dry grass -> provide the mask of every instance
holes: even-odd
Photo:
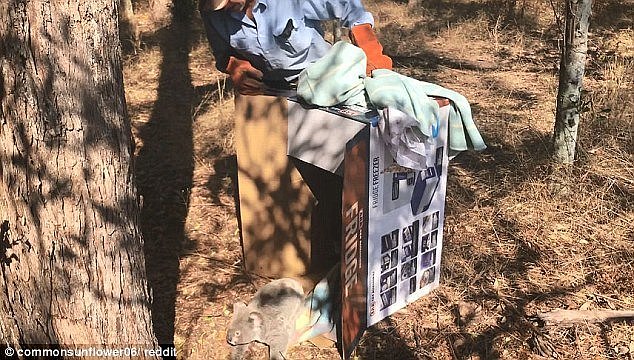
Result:
[[[631,29],[634,9],[633,1],[597,1],[585,88],[588,107],[582,118],[577,164],[572,168],[560,168],[549,160],[550,138],[553,125],[558,63],[555,17],[549,1],[517,1],[515,11],[509,14],[507,1],[427,1],[408,7],[407,3],[372,0],[365,3],[375,15],[380,38],[399,72],[459,91],[471,101],[477,122],[490,148],[481,153],[463,153],[450,164],[445,241],[443,250],[441,288],[369,330],[356,351],[359,359],[539,359],[528,345],[537,330],[527,318],[539,311],[555,309],[634,309],[634,77],[634,37]],[[174,341],[182,359],[226,359],[229,350],[223,339],[233,301],[247,299],[264,280],[243,273],[234,201],[235,151],[233,147],[233,98],[223,76],[215,68],[197,18],[190,27],[176,24],[158,29],[145,9],[139,9],[144,47],[137,56],[128,58],[125,65],[126,92],[137,148],[137,177],[145,205],[142,215],[150,282],[155,297],[155,327],[161,341]],[[633,358],[634,354],[634,325],[621,322],[598,327],[580,326],[544,330],[563,359]],[[291,359],[338,359],[336,350],[300,345],[290,351]]]

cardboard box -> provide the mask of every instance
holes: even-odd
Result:
[[[440,127],[437,137],[432,141],[425,171],[410,171],[394,170],[394,160],[381,139],[377,125],[378,113],[364,108],[343,106],[324,109],[307,109],[291,99],[289,103],[288,154],[326,170],[343,176],[342,204],[341,279],[341,321],[339,329],[343,358],[349,358],[365,329],[425,295],[438,286],[439,282],[448,161],[447,150],[448,102],[440,101]]]
[[[343,182],[342,174],[345,145],[350,138],[364,127],[364,123],[350,120],[355,114],[351,109],[332,108],[327,111],[307,108],[285,96],[244,96],[236,93],[235,106],[235,136],[238,170],[238,216],[244,262],[248,271],[267,277],[295,277],[302,281],[306,288],[311,288],[340,260],[341,238],[341,206]]]
[[[316,283],[322,275],[338,261],[337,251],[339,243],[341,196],[342,181],[340,177],[310,164],[287,156],[288,130],[288,102],[286,96],[243,96],[236,93],[235,106],[235,136],[238,170],[238,215],[244,261],[248,271],[270,277],[304,277],[307,284]]]
[[[338,329],[343,358],[349,358],[365,329],[428,293],[439,284],[447,169],[447,131],[449,106],[441,106],[439,135],[434,139],[425,171],[394,170],[393,159],[378,133],[378,112],[358,107],[308,108],[287,97],[237,95],[236,100],[236,141],[238,165],[239,211],[243,250],[247,269],[262,275],[277,277],[308,277],[314,285],[337,261],[341,261],[341,320]]]

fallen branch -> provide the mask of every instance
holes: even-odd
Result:
[[[609,322],[627,320],[634,320],[634,310],[556,310],[543,313],[539,313],[535,316],[546,324],[561,325],[572,325],[582,323],[592,323],[592,324]]]

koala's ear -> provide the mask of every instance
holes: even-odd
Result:
[[[249,314],[249,321],[253,323],[254,328],[258,328],[262,327],[262,322],[263,320],[262,315],[261,313],[257,311],[254,311]]]
[[[246,308],[247,306],[247,305],[241,302],[238,302],[233,304],[233,312],[236,313],[241,309]]]

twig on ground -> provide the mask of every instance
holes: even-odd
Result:
[[[550,312],[538,313],[535,317],[549,325],[558,325],[562,326],[586,323],[601,323],[624,320],[634,320],[634,310],[555,310]]]

